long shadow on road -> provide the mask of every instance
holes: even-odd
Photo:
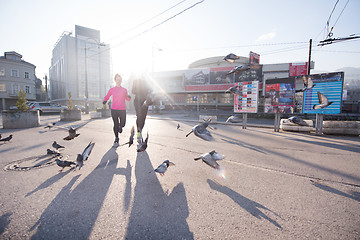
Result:
[[[281,229],[281,225],[267,215],[263,212],[265,210],[270,212],[279,217],[278,215],[269,209],[259,203],[256,202],[247,198],[227,187],[219,184],[209,179],[207,181],[211,189],[215,190],[224,194],[231,198],[237,204],[248,212],[255,217],[259,219],[263,218],[265,219],[277,227]]]
[[[131,167],[129,161],[126,168],[117,168],[118,159],[118,155],[115,148],[110,148],[103,156],[98,166],[76,186],[74,190],[70,190],[81,175],[74,176],[71,180],[58,194],[44,211],[38,221],[31,227],[30,231],[37,229],[31,239],[88,239],[91,233],[101,209],[105,198],[108,192],[110,186],[115,175],[124,175],[127,181],[131,175]],[[124,193],[131,195],[128,191]],[[125,196],[124,199],[131,199]]]
[[[247,143],[247,142],[232,138],[229,137],[218,133],[216,133],[216,135],[220,136],[224,142],[230,143],[236,145],[250,149],[258,152],[271,154],[276,155],[285,159],[301,164],[330,173],[336,175],[348,178],[357,182],[360,182],[360,177],[356,176],[340,171],[336,169],[332,169],[328,167],[317,164],[310,161],[306,161],[286,154],[278,151],[271,150],[270,148],[266,148],[259,146]]]
[[[186,195],[183,183],[179,183],[172,191],[170,195],[164,192],[158,179],[153,171],[150,174],[149,171],[153,169],[148,155],[145,151],[137,155],[135,170],[136,180],[136,185],[134,191],[134,201],[127,228],[126,239],[193,239],[193,234],[190,230],[186,220],[189,214]]]

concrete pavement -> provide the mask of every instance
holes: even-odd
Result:
[[[0,143],[0,163],[2,167],[17,160],[28,160],[19,164],[30,164],[45,163],[44,154],[54,140],[66,147],[62,152],[68,160],[75,160],[76,156],[91,140],[96,143],[89,159],[80,171],[66,171],[59,173],[59,167],[53,165],[26,171],[0,171],[1,182],[0,235],[2,239],[358,239],[360,235],[360,150],[359,137],[323,136],[286,132],[275,133],[272,128],[262,128],[234,126],[217,124],[217,130],[210,130],[216,141],[207,142],[192,135],[185,137],[195,123],[195,119],[184,116],[163,116],[152,115],[147,120],[144,131],[149,131],[149,146],[146,152],[137,153],[135,147],[121,146],[113,149],[112,118],[89,120],[86,115],[81,122],[58,123],[63,126],[77,125],[90,121],[79,130],[80,136],[71,141],[61,140],[67,133],[58,129],[47,131],[42,127],[18,130],[0,129],[3,136],[11,133],[15,136],[11,143]],[[193,161],[194,157],[214,149],[225,155],[226,159],[218,162],[224,169],[224,179],[217,172],[200,161]],[[151,171],[166,159],[175,162],[176,166],[170,167],[163,178]],[[135,116],[130,114],[119,143],[125,143],[128,139],[131,126],[135,124]],[[51,115],[42,117],[41,124],[56,121],[60,117]],[[175,129],[180,122],[181,130]]]

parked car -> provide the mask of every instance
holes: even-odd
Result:
[[[85,106],[79,105],[74,105],[74,109],[82,110],[81,111],[81,112],[85,112],[86,109]]]
[[[59,104],[44,102],[32,102],[30,103],[29,104],[29,108],[32,112],[33,111],[39,110],[40,114],[43,113],[58,113],[62,111],[60,110],[67,109],[67,107],[59,105]]]

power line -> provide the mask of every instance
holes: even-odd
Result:
[[[334,24],[328,32],[327,38],[331,38],[333,35],[333,33],[332,32],[339,19],[344,11],[346,7],[349,2],[349,0],[348,0],[345,5],[341,12],[340,13],[337,19]],[[327,23],[327,27],[329,27],[329,21],[332,14],[336,6],[339,1],[339,0],[336,3],[332,12]]]
[[[326,24],[327,30],[327,34],[329,34],[329,25],[331,17],[339,1],[340,0],[337,0],[337,2],[335,4],[329,17]]]
[[[187,0],[184,0],[180,2],[167,9],[160,13],[139,24],[129,29],[124,32],[120,33],[120,34],[113,37],[107,40],[108,43],[109,41],[119,37],[139,27],[145,24],[158,17],[179,5]]]
[[[116,44],[109,48],[98,53],[99,54],[124,44],[125,43],[134,39],[156,28],[169,21],[174,18],[191,9],[199,4],[203,3],[206,0],[202,0],[198,2],[197,2],[189,7],[172,16],[161,22],[139,33],[117,44]]]

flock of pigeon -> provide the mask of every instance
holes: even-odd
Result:
[[[56,164],[62,168],[58,171],[62,171],[65,167],[72,167],[72,165],[76,165],[74,166],[74,170],[75,172],[78,167],[79,171],[84,164],[84,163],[88,158],[95,144],[95,143],[91,142],[87,145],[81,154],[77,154],[77,157],[75,162],[71,161],[61,160],[63,157],[60,151],[60,150],[65,148],[65,147],[59,144],[55,141],[54,141],[52,145],[53,149],[47,149],[47,154],[56,156]],[[80,128],[87,124],[86,123],[82,125],[77,127],[73,127],[71,126],[67,128],[60,127],[56,127],[59,129],[64,130],[68,132],[68,136],[64,137],[63,140],[69,141],[74,139],[80,135],[77,131]],[[51,129],[56,126],[56,122],[53,122],[44,127],[45,128]]]

